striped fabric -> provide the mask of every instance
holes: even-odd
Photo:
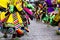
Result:
[[[19,21],[18,23],[18,19],[16,13],[14,13],[13,16],[14,20],[15,28],[19,28],[20,26]]]

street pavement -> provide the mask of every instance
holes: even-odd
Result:
[[[37,23],[34,19],[32,22],[31,20],[31,23],[29,27],[30,32],[28,34],[21,38],[21,40],[60,40],[60,35],[56,35],[56,33],[55,33],[57,29],[57,27],[51,27],[53,26],[47,27],[47,24],[43,24],[43,23],[39,21]]]
[[[57,27],[51,27],[53,26],[47,27],[47,24],[45,24],[39,21],[37,23],[34,19],[33,21],[29,21],[32,23],[29,25],[29,30],[30,32],[25,34],[23,37],[19,38],[21,40],[60,40],[60,35],[56,35],[55,31],[57,30]],[[3,37],[3,39],[1,38],[0,40],[5,40]]]

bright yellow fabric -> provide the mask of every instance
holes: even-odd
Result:
[[[18,11],[22,11],[23,10],[22,7],[19,6],[21,5],[17,4],[16,7],[18,10]]]
[[[14,3],[14,4],[18,10],[19,11],[23,10],[22,9],[21,5],[22,7],[22,0],[15,0]]]
[[[58,1],[56,2],[60,4],[60,0],[56,0]]]
[[[21,7],[22,3],[22,0],[15,0],[14,3],[15,7],[17,4],[20,4]]]
[[[60,13],[59,13],[55,16],[54,20],[58,22],[60,19]]]
[[[9,0],[10,3],[14,5],[14,1],[16,0]]]
[[[5,17],[6,12],[1,12],[0,16],[0,20],[3,20],[6,16]]]
[[[56,15],[54,19],[57,23],[59,20],[59,15]]]
[[[58,22],[60,19],[60,7],[59,9],[59,13],[55,16],[54,20]]]
[[[23,22],[20,14],[17,12],[16,15],[17,13],[17,17],[20,24],[20,26]]]
[[[12,23],[13,25],[14,21],[13,18],[13,14],[10,14],[9,19],[8,17],[7,23]]]
[[[4,8],[7,8],[7,4],[9,3],[9,0],[0,0],[0,6]]]

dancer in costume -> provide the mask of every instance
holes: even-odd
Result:
[[[58,27],[57,33],[60,34],[60,30],[59,32],[60,28],[60,9],[59,7],[59,12],[58,13],[55,17],[54,20],[56,24]]]
[[[4,29],[3,30],[4,27],[4,23],[8,16],[7,14],[8,10],[7,12],[9,1],[10,0],[1,0],[0,3],[0,21],[1,25],[0,25],[2,32]],[[8,36],[5,34],[6,33],[6,29],[5,31],[4,36],[7,36],[5,37],[3,38],[5,38]]]

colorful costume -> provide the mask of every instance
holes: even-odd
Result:
[[[24,8],[22,8],[22,0],[6,0],[4,1],[4,0],[0,1],[0,6],[1,8],[0,8],[1,10],[0,10],[1,12],[0,12],[0,20],[1,22],[0,23],[2,23],[3,22],[3,24],[2,25],[0,25],[1,26],[2,26],[4,31],[7,31],[7,33],[12,33],[13,34],[15,31],[18,35],[21,35],[24,34],[25,32],[29,32],[29,30],[28,30],[28,26],[26,25],[31,24],[29,23],[29,17],[30,19],[33,19],[32,15],[33,16],[33,12],[30,9],[27,8],[25,9]],[[8,5],[8,4],[10,4]],[[6,9],[8,9],[6,10]],[[27,9],[27,10],[26,9]],[[6,29],[6,30],[5,29]]]

